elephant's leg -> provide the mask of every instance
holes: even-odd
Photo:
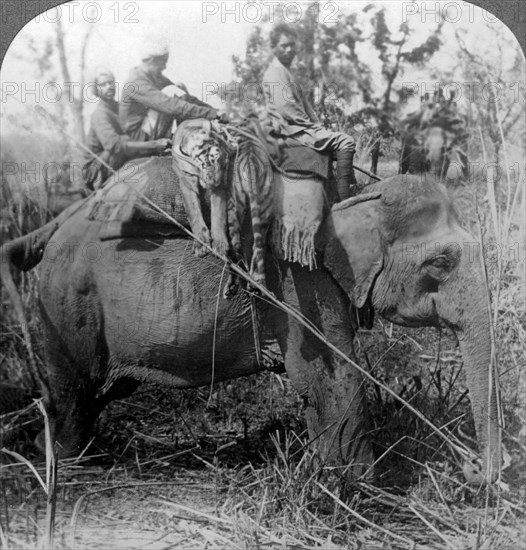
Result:
[[[58,457],[63,458],[79,454],[88,442],[92,426],[102,410],[102,404],[96,400],[96,391],[88,381],[69,375],[75,372],[76,368],[70,368],[70,364],[64,363],[60,368],[48,373],[48,385],[49,391],[45,401],[46,410],[50,423],[52,440],[57,443]],[[41,451],[45,451],[45,436],[43,430],[36,438],[35,443]]]
[[[102,404],[98,402],[95,395],[96,389],[89,380],[77,379],[73,380],[65,379],[62,374],[56,379],[51,382],[51,401],[49,410],[54,430],[54,435],[59,447],[59,456],[63,457],[76,455],[81,452],[84,447],[88,442],[93,425],[102,410]]]
[[[141,384],[141,382],[131,378],[120,378],[113,383],[110,388],[97,398],[97,403],[100,403],[101,410],[113,400],[124,399],[132,395]]]
[[[279,328],[277,336],[284,356],[286,369],[295,387],[304,399],[310,438],[314,441],[322,456],[329,464],[341,466],[347,476],[355,478],[367,472],[372,476],[373,455],[366,420],[365,393],[361,374],[324,344],[298,321],[284,313],[276,312],[275,326]],[[284,264],[282,287],[284,300],[308,318],[324,335],[328,340],[349,357],[353,358],[353,346],[347,299],[333,281],[329,274],[320,270],[310,271],[294,264]]]
[[[101,350],[96,354],[92,354],[93,344],[90,338],[84,338],[84,350],[78,342],[78,357],[73,357],[64,344],[60,333],[60,329],[46,322],[45,329],[47,376],[48,390],[45,400],[46,411],[50,422],[52,439],[58,443],[58,455],[62,457],[73,456],[81,452],[88,442],[92,427],[105,404],[103,400],[97,398],[98,387],[96,374],[104,362],[105,353]],[[45,449],[43,432],[37,437],[36,444],[41,450]],[[89,360],[90,354],[97,359]]]

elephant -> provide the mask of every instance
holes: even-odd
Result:
[[[428,172],[434,175],[437,181],[446,181],[463,179],[466,181],[469,177],[467,156],[461,148],[449,139],[445,130],[439,126],[434,126],[422,131],[422,136],[406,135],[403,139],[399,170],[401,174],[416,174]]]
[[[467,153],[467,143],[469,135],[465,118],[458,111],[455,99],[438,101],[436,97],[432,97],[417,111],[407,116],[402,123],[401,135],[402,139],[399,172],[403,174],[407,173],[416,174],[426,172],[432,172],[436,177],[437,181],[466,180],[469,176],[469,167]]]
[[[256,373],[263,368],[257,352],[273,341],[279,344],[288,376],[304,403],[309,435],[326,463],[341,467],[351,477],[372,476],[373,452],[369,433],[363,374],[326,343],[336,346],[346,357],[355,358],[353,339],[356,325],[352,312],[370,309],[387,320],[406,327],[447,327],[458,334],[483,466],[481,477],[492,480],[501,465],[500,433],[495,375],[492,371],[489,299],[480,252],[473,244],[474,239],[464,228],[448,190],[429,176],[395,175],[367,187],[367,193],[330,206],[315,236],[316,263],[312,267],[278,257],[272,248],[266,247],[265,277],[268,290],[276,299],[276,303],[242,290],[227,300],[220,295],[227,261],[210,254],[201,259],[192,253],[191,240],[181,235],[143,238],[135,236],[99,241],[99,224],[86,217],[91,200],[86,199],[44,237],[26,236],[4,246],[1,251],[0,274],[9,283],[12,267],[32,267],[40,260],[39,302],[44,334],[44,357],[47,367],[46,406],[55,438],[64,456],[81,452],[96,419],[109,401],[131,394],[144,380],[179,388],[195,387]],[[273,184],[277,198],[286,182],[284,175],[275,170]],[[322,333],[324,341],[308,330],[304,319]],[[282,303],[296,311],[296,315],[275,304]]]

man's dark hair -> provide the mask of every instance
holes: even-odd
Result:
[[[270,34],[270,44],[271,48],[275,47],[279,41],[280,37],[284,35],[288,37],[294,37],[296,40],[298,37],[298,32],[290,25],[286,23],[278,23],[272,30]]]

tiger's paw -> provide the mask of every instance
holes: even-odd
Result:
[[[230,274],[227,282],[224,288],[223,293],[223,297],[226,299],[230,299],[234,297],[238,292],[240,286],[238,278],[234,274]]]
[[[229,244],[227,240],[225,239],[214,239],[212,245],[213,251],[222,256],[226,256],[228,254],[229,250]]]
[[[195,256],[201,258],[205,257],[208,253],[209,251],[205,245],[200,243],[200,242],[195,241],[193,247],[193,252]]]

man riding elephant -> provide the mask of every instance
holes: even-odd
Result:
[[[115,78],[111,70],[100,66],[95,72],[93,81],[96,87],[96,93],[99,98],[99,102],[91,117],[91,125],[88,132],[86,145],[89,151],[85,151],[82,174],[86,187],[91,190],[99,188],[102,184],[111,174],[111,170],[116,170],[122,166],[130,159],[155,154],[161,154],[170,144],[169,139],[159,139],[148,142],[142,141],[132,141],[129,136],[124,133],[118,120],[118,104],[115,100]]]
[[[123,95],[119,107],[119,119],[124,130],[132,139],[141,140],[150,140],[169,137],[173,120],[179,123],[184,120],[202,118],[213,120],[219,118],[217,110],[187,93],[185,85],[180,84],[176,85],[185,92],[181,97],[171,97],[161,90],[175,84],[162,74],[166,67],[169,55],[169,50],[165,45],[153,44],[146,47],[142,59],[142,64],[132,69],[123,88]]]
[[[402,122],[402,149],[400,159],[400,170],[401,174],[410,173],[419,173],[431,171],[441,178],[449,177],[448,170],[451,166],[455,168],[456,176],[468,177],[467,143],[469,136],[466,120],[458,111],[457,100],[454,93],[450,93],[446,100],[441,89],[437,92],[427,93],[421,97],[421,105],[418,110],[408,115]]]
[[[266,116],[275,133],[292,138],[306,146],[317,151],[335,153],[337,164],[336,176],[338,193],[341,200],[348,198],[350,194],[350,187],[355,185],[356,181],[353,168],[353,159],[356,146],[352,137],[344,133],[327,130],[320,122],[314,110],[305,97],[300,87],[295,80],[290,68],[296,53],[298,36],[296,31],[288,25],[283,23],[276,26],[272,31],[270,37],[270,43],[274,56],[263,77],[263,90],[266,102]]]

